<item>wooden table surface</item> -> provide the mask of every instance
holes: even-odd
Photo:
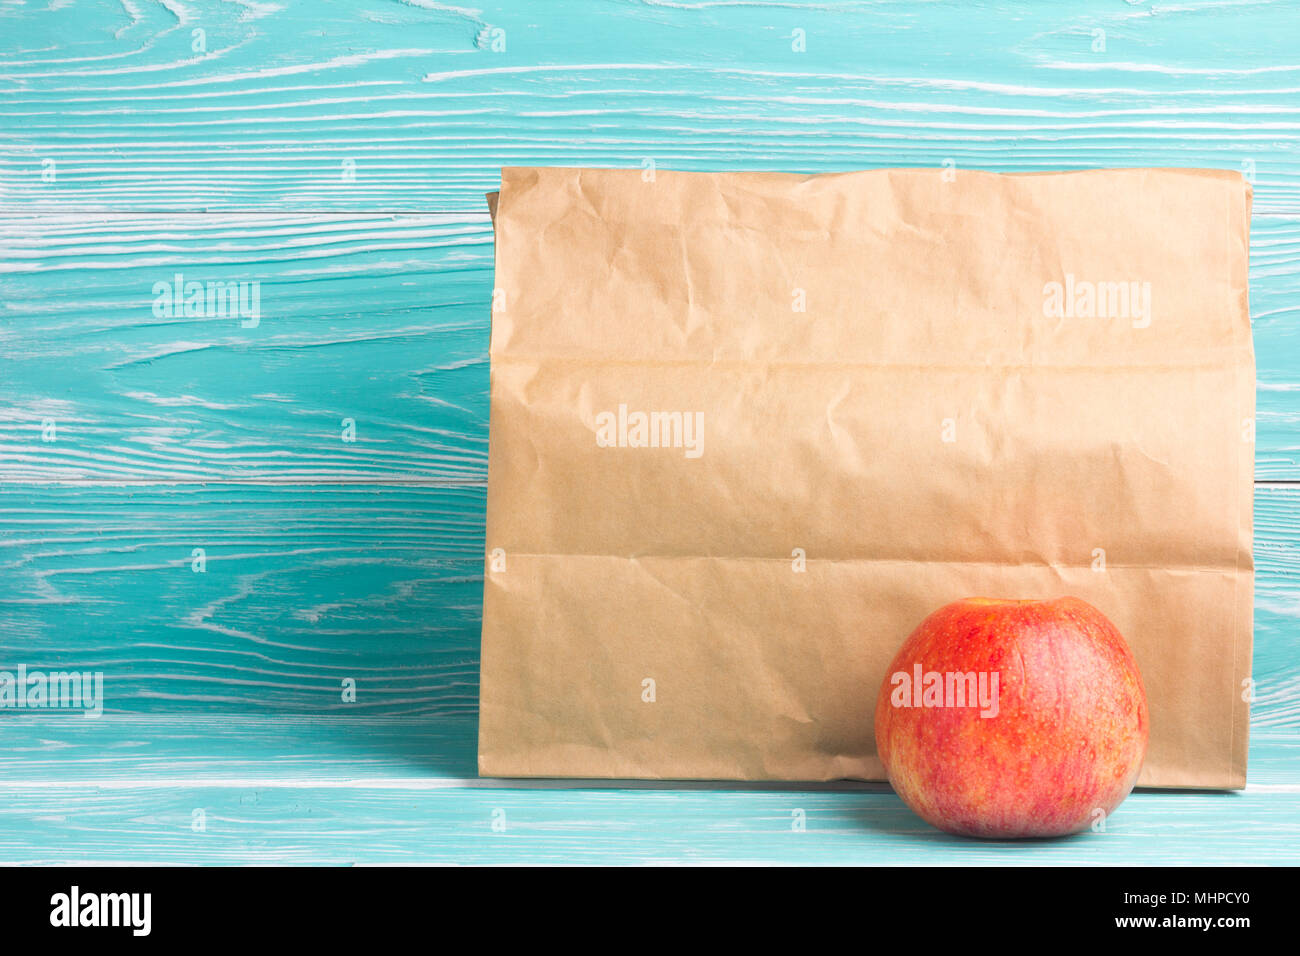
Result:
[[[0,664],[105,672],[105,715],[0,712],[0,862],[555,862],[1300,863],[1300,10],[1284,2],[903,2],[506,2],[471,9],[427,0],[349,2],[0,2]],[[487,440],[487,338],[493,243],[483,197],[506,164],[645,166],[818,172],[894,165],[1022,171],[1117,166],[1185,166],[1239,169],[1255,182],[1250,295],[1258,363],[1255,702],[1248,789],[1238,793],[1137,793],[1096,833],[1033,845],[966,842],[930,830],[883,787],[519,783],[477,779],[474,758]],[[262,320],[155,315],[154,286],[175,277],[260,283]]]

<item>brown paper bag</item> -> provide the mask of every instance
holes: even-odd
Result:
[[[1141,786],[1241,788],[1245,780],[1251,647],[1254,364],[1247,298],[1249,187],[1235,173],[1183,170],[1121,170],[1028,175],[894,169],[818,176],[509,168],[496,201],[487,544],[482,649],[479,767],[482,775],[776,780],[881,779],[872,726],[874,699],[892,655],[926,614],[960,597],[1084,598],[1112,618],[1136,652],[1149,697],[1152,733]]]

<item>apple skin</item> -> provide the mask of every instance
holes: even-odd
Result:
[[[874,713],[877,748],[892,787],[913,811],[940,830],[965,836],[999,839],[1063,836],[1090,827],[1100,809],[1107,817],[1131,792],[1145,756],[1149,730],[1147,701],[1136,662],[1119,631],[1098,609],[1076,597],[1046,601],[1011,601],[971,598],[945,605],[922,622],[905,642],[886,673]],[[892,678],[898,672],[913,674],[918,662],[924,672],[998,673],[997,716],[984,718],[977,706],[904,707],[891,696],[903,683]]]

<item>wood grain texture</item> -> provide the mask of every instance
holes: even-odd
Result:
[[[1064,840],[1011,844],[961,840],[929,828],[891,792],[737,792],[726,790],[616,790],[443,788],[407,790],[356,783],[341,788],[201,785],[104,789],[68,787],[54,793],[0,786],[0,861],[22,864],[55,863],[372,864],[387,863],[736,864],[1125,865],[1296,864],[1300,859],[1300,793],[1135,794],[1109,819],[1105,833],[1088,832]],[[806,821],[803,833],[791,829],[798,811]],[[202,811],[203,832],[193,831],[196,811]]]
[[[917,4],[911,0],[819,3],[554,0],[541,12],[526,0],[475,5],[368,0],[355,4],[92,3],[0,6],[0,200],[6,208],[475,210],[502,165],[641,165],[694,169],[767,168],[800,171],[943,164],[1008,171],[1108,166],[1189,166],[1255,170],[1260,211],[1295,211],[1300,195],[1295,16],[1286,2],[1200,0],[1168,5],[1086,0],[1068,6],[993,0]],[[41,180],[45,161],[55,162],[55,182]],[[345,160],[355,163],[355,182],[342,178]],[[195,51],[195,29],[205,31],[206,49]]]
[[[1112,816],[1105,833],[1086,833],[1063,840],[1013,844],[964,841],[930,829],[891,793],[573,790],[463,788],[407,791],[356,784],[344,788],[215,786],[60,789],[56,795],[0,786],[0,860],[16,864],[407,864],[621,864],[982,865],[1295,865],[1300,859],[1300,795],[1293,793],[1136,793]],[[806,831],[791,831],[795,810],[804,811]],[[191,830],[196,810],[204,812],[204,832]],[[491,828],[504,820],[504,833]]]
[[[852,781],[792,783],[750,782],[577,780],[479,778],[476,763],[477,719],[470,715],[380,716],[280,716],[252,714],[239,721],[221,714],[106,714],[95,720],[72,714],[25,712],[0,719],[0,781],[14,789],[97,787],[107,790],[137,787],[174,785],[341,788],[351,784],[407,790],[472,787],[492,789],[590,789],[781,791],[882,791],[884,784]],[[1252,734],[1249,792],[1300,792],[1300,735],[1293,730],[1264,730]]]
[[[1300,487],[1257,488],[1255,510],[1255,618],[1254,675],[1259,684],[1256,701],[1252,706],[1252,732],[1266,732],[1300,726]]]
[[[485,216],[273,216],[86,217],[68,215],[0,218],[0,480],[92,482],[230,480],[305,482],[418,478],[449,483],[485,480],[487,450],[487,348],[492,277],[491,233]],[[205,296],[191,314],[166,314],[172,298],[155,287],[247,283],[249,307],[256,289],[257,314]],[[41,424],[51,420],[56,428],[51,442]],[[354,436],[345,435],[344,419],[353,421]]]
[[[1244,794],[1134,794],[1103,833],[1023,846],[953,840],[926,827],[890,793],[869,785],[767,788],[482,781],[474,777],[492,247],[482,199],[506,164],[824,171],[883,166],[943,166],[1019,171],[1117,166],[1205,166],[1241,170],[1255,179],[1250,294],[1259,370],[1258,478],[1300,481],[1300,64],[1295,10],[1275,0],[1046,4],[831,0],[827,3],[511,0],[474,9],[422,0],[255,2],[0,3],[0,664],[105,671],[106,716],[0,713],[0,863],[755,862],[860,863],[1300,863],[1300,487],[1260,487],[1256,505],[1257,606],[1250,784]],[[154,316],[153,285],[179,273],[202,282],[258,282],[263,315],[252,328],[224,315]],[[806,810],[808,832],[791,832],[793,809]],[[343,679],[357,680],[357,702],[342,701]],[[192,571],[193,548],[205,549],[206,571]]]
[[[1106,830],[1057,842],[993,843],[951,838],[926,826],[881,785],[850,783],[784,785],[479,779],[474,775],[476,723],[472,718],[224,718],[171,715],[82,717],[27,714],[0,721],[0,863],[96,862],[101,863],[700,863],[723,862],[837,864],[1293,864],[1300,860],[1300,734],[1257,734],[1252,741],[1252,784],[1242,793],[1136,793],[1108,820]],[[794,810],[804,811],[806,831],[793,831]],[[195,811],[202,811],[204,830],[194,831]]]
[[[104,672],[107,710],[154,713],[457,715],[476,711],[482,586],[484,488],[195,485],[99,487],[0,484],[0,664]],[[1257,492],[1257,595],[1254,674],[1259,686],[1251,724],[1261,731],[1300,731],[1300,487],[1262,488]],[[357,703],[343,703],[340,682],[348,676],[357,681]],[[206,549],[206,572],[192,571],[193,548]]]
[[[0,661],[48,669],[104,672],[106,709],[159,712],[457,714],[476,712],[485,496],[484,488],[216,486],[100,487],[0,485]],[[356,681],[356,703],[343,701],[343,680]],[[205,571],[194,571],[195,548],[204,549]]]
[[[486,479],[489,309],[493,272],[493,241],[486,215],[33,215],[0,217],[0,480],[104,482],[246,481],[309,482],[482,482]],[[1300,213],[1256,216],[1252,236],[1251,298],[1258,367],[1257,473],[1261,479],[1300,479],[1300,217]],[[155,315],[156,283],[175,285],[178,273],[182,283],[257,283],[260,313],[255,326],[204,305],[197,315]],[[343,419],[355,423],[355,441],[343,441]],[[44,441],[46,421],[55,423],[55,441]]]

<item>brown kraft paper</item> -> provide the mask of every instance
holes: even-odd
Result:
[[[1247,294],[1250,188],[1237,173],[1168,169],[1010,175],[948,170],[882,170],[823,175],[507,167],[494,197],[496,276],[492,303],[490,436],[478,769],[486,776],[772,780],[883,779],[872,727],[874,700],[892,656],[922,618],[965,596],[1086,599],[1114,621],[1136,654],[1150,702],[1151,739],[1139,786],[1236,789],[1245,785],[1251,644],[1254,367]]]

